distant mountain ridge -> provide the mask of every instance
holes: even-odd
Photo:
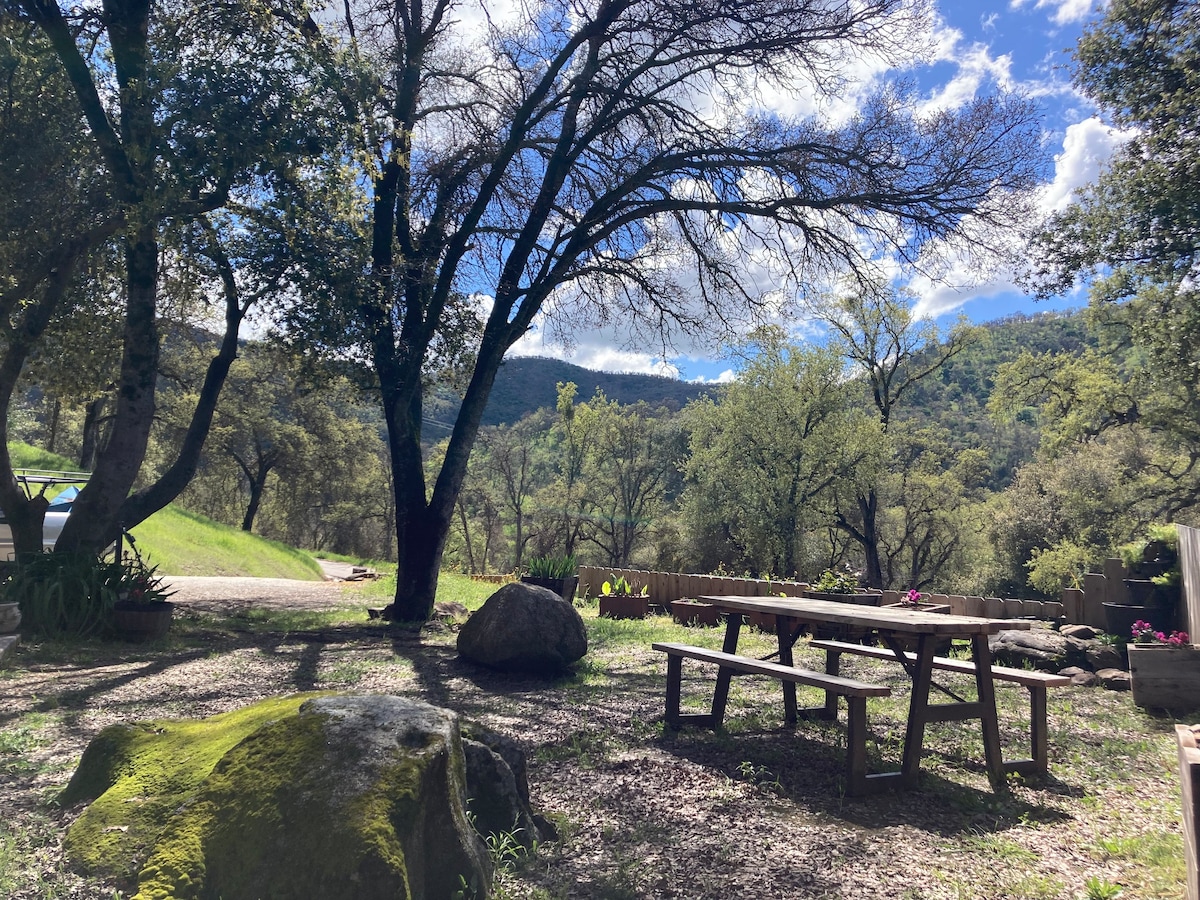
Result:
[[[1029,457],[1038,440],[1034,424],[998,426],[987,416],[986,407],[998,366],[1016,359],[1021,350],[1078,352],[1081,347],[1094,344],[1082,315],[1078,311],[1019,314],[982,324],[981,339],[907,394],[899,416],[925,424],[940,423],[951,431],[957,444],[990,447],[1001,482],[1005,482],[1019,463]],[[483,416],[484,425],[511,424],[540,408],[555,408],[558,383],[575,382],[578,402],[590,400],[598,388],[610,399],[626,405],[644,401],[651,406],[677,410],[698,397],[718,391],[719,385],[685,382],[664,376],[596,371],[556,359],[537,357],[517,357],[503,362]],[[425,415],[431,441],[445,436],[458,412],[459,397],[447,389],[436,389],[426,402]]]
[[[625,405],[644,401],[653,407],[665,407],[675,412],[691,401],[715,390],[715,385],[680,381],[669,377],[634,373],[617,373],[592,370],[556,359],[537,357],[518,357],[505,360],[498,373],[482,420],[485,425],[511,424],[540,408],[556,408],[558,384],[572,382],[577,385],[576,402],[591,400],[598,388],[609,399]],[[426,404],[426,424],[451,425],[460,403],[458,398],[438,391]]]

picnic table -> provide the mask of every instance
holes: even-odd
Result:
[[[736,655],[743,614],[759,613],[775,617],[779,666],[793,667],[793,647],[807,625],[836,624],[869,629],[887,648],[863,647],[863,655],[883,657],[899,662],[911,679],[911,692],[901,770],[875,774],[854,773],[852,793],[866,793],[894,787],[911,788],[918,782],[925,727],[930,722],[979,720],[988,774],[994,786],[1003,783],[1006,771],[1045,771],[1045,686],[1070,682],[1063,677],[993,667],[988,637],[1004,629],[1029,630],[1031,621],[994,619],[897,608],[884,608],[802,598],[727,596],[700,597],[728,614],[722,654],[710,651],[707,661],[723,664],[715,655],[728,657],[718,672],[711,717],[713,726],[720,724],[732,674],[753,669],[751,661]],[[1033,759],[1005,763],[1002,757],[994,684],[995,678],[1023,683],[1031,692],[1031,723]],[[965,701],[940,686],[955,702],[930,703],[934,669],[954,671],[973,676],[977,699]],[[971,661],[936,657],[937,640],[947,638],[970,640]],[[796,684],[814,682],[783,677],[785,719],[789,724],[797,721]],[[837,660],[843,652],[855,652],[856,645],[827,641],[827,677],[837,677]],[[835,713],[839,690],[827,688],[826,707]],[[670,715],[672,689],[669,670],[668,719]],[[701,659],[686,648],[673,652]],[[676,714],[678,718],[678,690],[675,686]],[[780,674],[763,670],[759,674]]]

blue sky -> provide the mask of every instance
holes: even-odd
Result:
[[[1094,108],[1071,87],[1071,52],[1086,23],[1101,15],[1103,10],[1084,0],[1018,0],[1008,3],[976,3],[941,1],[931,27],[937,55],[909,73],[930,103],[952,104],[957,96],[968,99],[1000,87],[1018,91],[1034,99],[1042,109],[1043,143],[1052,174],[1039,195],[1038,206],[1046,214],[1068,203],[1073,190],[1091,180],[1122,139],[1099,119]],[[664,356],[636,348],[657,346],[651,336],[621,339],[615,332],[572,333],[570,348],[555,343],[548,333],[535,330],[513,350],[518,354],[557,357],[593,369],[674,374],[685,379],[724,380],[731,376],[731,363],[703,341]],[[1010,272],[999,271],[982,276],[964,261],[960,271],[952,265],[939,283],[901,273],[898,279],[915,294],[917,313],[949,322],[962,313],[975,322],[991,321],[1014,313],[1080,307],[1086,300],[1081,292],[1037,304],[1014,286]],[[803,322],[793,322],[797,334],[805,333]]]

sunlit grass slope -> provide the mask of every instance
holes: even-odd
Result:
[[[164,574],[188,575],[272,577],[312,580],[321,580],[320,567],[310,554],[218,523],[196,514],[169,506],[132,530],[139,553]]]
[[[169,506],[132,529],[138,551],[163,574],[188,575],[275,577],[311,580],[321,580],[320,567],[310,554],[243,532],[173,506]],[[25,444],[13,443],[9,447],[14,467],[66,471],[74,471],[78,468],[71,460]]]

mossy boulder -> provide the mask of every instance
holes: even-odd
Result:
[[[137,900],[273,898],[449,898],[461,889],[468,895],[486,896],[491,873],[485,845],[466,818],[464,765],[458,718],[453,712],[397,696],[305,696],[274,700],[198,722],[160,721],[105,729],[89,747],[62,800],[68,803],[97,798],[67,833],[66,848],[71,861],[84,870],[138,879]]]

